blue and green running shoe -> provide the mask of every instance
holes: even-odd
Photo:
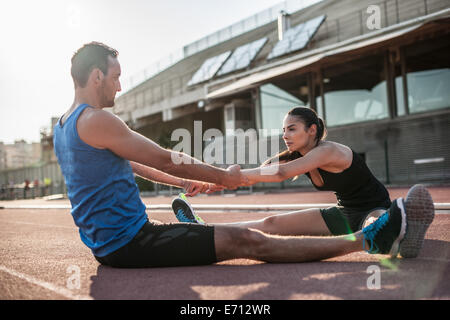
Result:
[[[435,212],[433,200],[427,189],[422,185],[418,184],[413,186],[408,192],[405,201],[405,207],[407,218],[407,223],[406,234],[400,246],[400,255],[404,258],[414,258],[418,256],[422,248],[427,230],[434,218]]]
[[[205,223],[202,218],[201,218],[197,215],[195,213],[193,209],[187,200],[186,195],[185,197],[184,193],[180,193],[179,195],[180,196],[172,200],[172,207],[176,217],[180,223],[181,222],[188,223],[205,224]]]
[[[374,222],[366,227],[362,230],[364,237],[363,247],[369,254],[389,254],[393,258],[397,257],[400,249],[400,244],[404,237],[406,232],[406,214],[403,199],[400,198],[393,201],[388,211],[383,214]],[[366,242],[370,245],[369,249],[365,249]]]

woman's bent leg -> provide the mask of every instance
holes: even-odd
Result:
[[[234,223],[216,224],[214,225],[233,226],[252,229],[256,229],[265,233],[277,235],[300,235],[323,236],[327,236],[331,234],[325,222],[319,209],[308,209],[304,210],[296,211],[274,215],[258,220]]]

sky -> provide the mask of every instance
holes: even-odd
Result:
[[[284,1],[273,0],[109,0],[0,0],[0,142],[9,143],[22,139],[28,142],[39,142],[41,127],[50,127],[51,117],[60,117],[72,104],[74,95],[73,84],[70,74],[70,59],[74,52],[85,43],[92,41],[100,41],[118,50],[121,65],[123,81],[140,72],[153,63],[165,57],[192,42],[279,3]]]

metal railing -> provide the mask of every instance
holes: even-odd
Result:
[[[57,162],[50,162],[39,166],[11,169],[0,171],[0,198],[4,200],[18,199],[40,197],[46,196],[57,193],[58,194],[66,193],[66,188],[60,168]],[[30,182],[27,186],[25,182],[27,180]]]

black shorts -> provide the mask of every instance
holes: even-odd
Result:
[[[332,235],[342,235],[354,233],[361,229],[366,218],[373,211],[382,209],[386,210],[389,208],[383,207],[378,207],[370,209],[347,208],[341,206],[337,206],[324,209],[319,209],[325,222]]]
[[[124,268],[161,267],[182,266],[205,265],[217,262],[215,250],[214,235],[214,227],[204,225],[187,223],[155,224],[147,221],[134,238],[129,243],[106,256],[102,257],[94,256],[101,264],[113,267]]]

